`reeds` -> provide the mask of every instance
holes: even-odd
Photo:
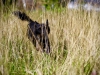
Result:
[[[100,18],[99,13],[94,11],[90,12],[85,11],[81,10],[70,10],[66,9],[59,12],[55,11],[54,11],[36,12],[32,12],[28,13],[30,17],[34,20],[41,22],[45,22],[46,19],[50,20],[49,21],[49,25],[51,29],[50,35],[49,35],[51,47],[51,54],[49,55],[40,52],[35,50],[34,46],[32,44],[27,38],[26,34],[27,28],[27,22],[21,21],[17,18],[15,17],[11,14],[6,18],[2,18],[1,16],[0,30],[0,73],[3,75],[90,75],[93,69],[94,70],[98,73],[98,75],[100,74],[99,70],[100,70],[100,25]],[[4,13],[0,14],[3,15],[3,14]]]

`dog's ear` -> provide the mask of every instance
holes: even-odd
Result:
[[[46,29],[49,35],[50,32],[50,29],[48,21],[48,18],[46,21]]]

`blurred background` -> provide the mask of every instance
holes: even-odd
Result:
[[[57,8],[62,7],[66,7],[66,6],[70,9],[76,9],[80,7],[82,7],[87,10],[91,10],[94,9],[95,6],[95,10],[100,10],[98,9],[100,5],[100,1],[98,0],[2,0],[0,1],[1,3],[0,2],[1,6],[0,7],[4,9],[4,10],[8,8],[9,7],[14,6],[12,7],[16,7],[20,9],[29,10],[42,10],[49,9],[53,9],[59,7]]]

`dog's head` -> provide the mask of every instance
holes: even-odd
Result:
[[[46,21],[46,25],[44,31],[43,44],[43,50],[47,52],[45,53],[50,53],[50,42],[48,36],[50,32],[50,26],[49,28],[48,18]]]
[[[43,52],[50,53],[50,44],[48,34],[50,33],[50,29],[49,25],[48,20],[46,20],[46,24],[39,24],[39,23],[35,21],[35,22],[30,23],[30,27],[32,31],[33,29],[32,33],[33,31],[34,35],[33,39],[37,41],[34,43],[33,41],[33,43],[36,47],[37,51],[38,50],[42,49]],[[30,34],[29,36],[31,36]],[[33,24],[34,24],[34,25],[33,26]],[[32,26],[31,27],[31,25],[32,25]],[[35,37],[35,38],[34,39],[34,37]],[[39,47],[39,45],[40,45],[40,46]]]
[[[41,24],[39,28],[37,28],[35,34],[36,32],[37,37],[36,35],[38,42],[39,40],[39,43],[41,47],[43,50],[43,52],[50,53],[50,42],[48,36],[49,32],[50,34],[50,29],[49,25],[48,20],[46,20],[46,24]]]

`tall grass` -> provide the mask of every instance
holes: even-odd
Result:
[[[1,15],[2,15],[0,20],[0,74],[3,75],[90,75],[93,70],[94,70],[100,75],[100,29],[100,15],[99,13],[94,11],[90,12],[88,12],[81,10],[71,10],[65,9],[60,12],[54,11],[37,12],[33,12],[27,13],[32,19],[37,21],[41,23],[45,23],[46,19],[48,19],[51,30],[50,35],[49,35],[51,47],[51,51],[50,55],[36,51],[34,47],[30,41],[28,39],[26,35],[27,29],[27,25],[28,23],[23,21],[23,22],[11,14],[8,14],[8,16],[2,16],[4,15],[4,11]]]

